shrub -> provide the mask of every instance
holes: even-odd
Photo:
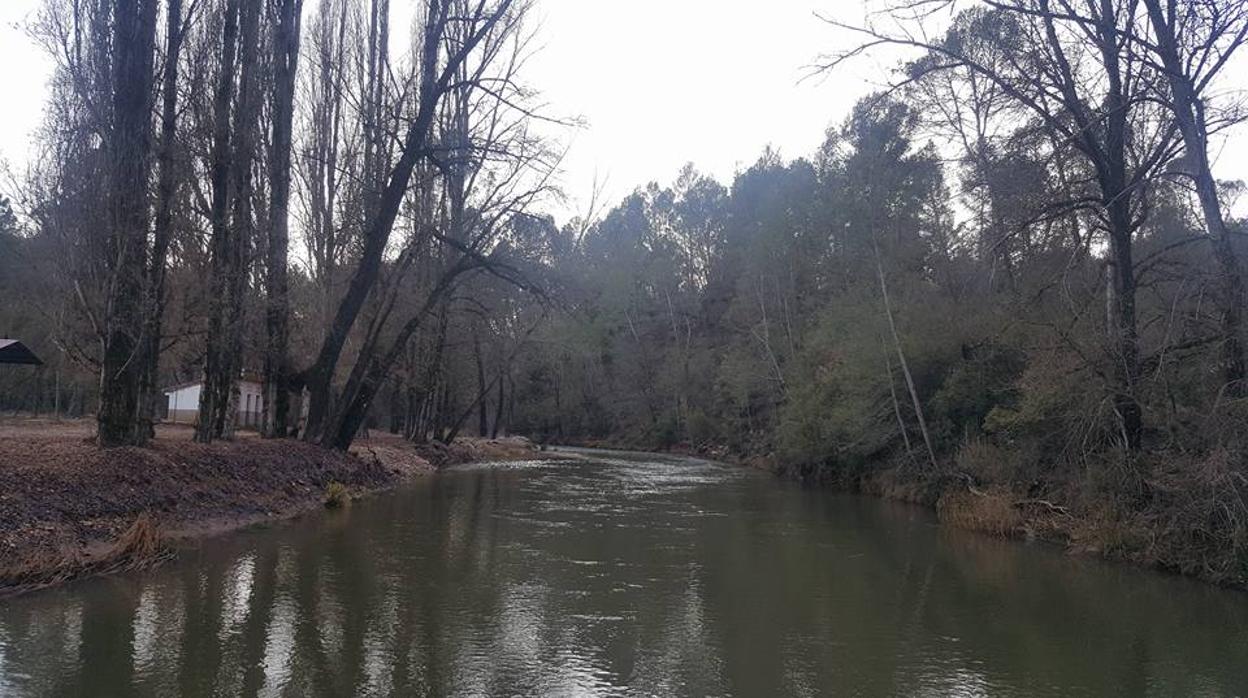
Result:
[[[327,484],[324,503],[327,508],[340,508],[349,504],[351,497],[347,486],[341,483],[334,481]]]

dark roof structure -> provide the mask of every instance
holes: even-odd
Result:
[[[0,364],[16,364],[41,365],[44,363],[21,342],[17,340],[0,338]]]

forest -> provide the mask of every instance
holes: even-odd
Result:
[[[261,434],[344,451],[367,430],[390,431],[418,443],[517,433],[543,443],[682,450],[759,464],[803,480],[927,502],[949,520],[993,532],[1057,538],[1072,546],[1234,584],[1248,581],[1248,383],[1245,374],[1243,184],[1214,178],[1218,147],[1245,117],[1240,49],[1248,36],[1248,2],[1232,0],[932,0],[876,4],[860,25],[812,14],[835,38],[808,76],[864,69],[868,56],[905,54],[848,115],[831,113],[821,148],[792,160],[770,149],[723,183],[688,164],[673,182],[651,184],[564,222],[555,219],[563,136],[576,120],[551,112],[523,73],[537,36],[528,0],[422,0],[410,16],[374,0],[48,0],[30,29],[56,64],[37,160],[0,203],[0,333],[22,338],[48,361],[41,371],[0,376],[0,410],[96,416],[100,446],[143,446],[152,436],[166,385],[202,378],[196,441],[233,439],[237,375],[255,371],[265,385]]]

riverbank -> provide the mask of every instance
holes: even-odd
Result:
[[[355,496],[385,489],[456,463],[533,457],[536,448],[523,439],[483,440],[467,439],[453,444],[417,446],[392,435],[375,433],[358,441],[349,454],[332,452],[297,441],[261,439],[246,433],[233,442],[194,444],[189,427],[161,425],[153,442],[146,448],[99,449],[92,441],[94,424],[89,420],[60,421],[13,419],[0,421],[0,597],[83,577],[154,564],[170,554],[168,544],[295,516],[323,506],[331,486],[337,496]]]
[[[933,508],[942,523],[999,537],[1037,539],[1059,545],[1071,554],[1091,556],[1182,575],[1229,587],[1248,591],[1248,481],[1229,453],[1217,452],[1199,458],[1180,453],[1145,453],[1128,463],[1105,461],[1051,473],[1048,477],[1021,481],[995,480],[969,468],[976,458],[962,455],[952,468],[937,474],[897,463],[856,476],[847,486],[868,494],[917,503]]]
[[[834,491],[859,493],[923,506],[934,511],[942,524],[1002,538],[1039,540],[1061,547],[1070,554],[1095,557],[1192,577],[1221,586],[1248,590],[1248,483],[1237,455],[1223,450],[1196,459],[1190,454],[1159,452],[1141,454],[1131,463],[1105,461],[1086,464],[1084,468],[1054,469],[1043,476],[1016,481],[1000,473],[1027,470],[1013,463],[1021,457],[980,443],[964,449],[939,472],[896,458],[854,468],[803,470],[770,453],[743,455],[717,444],[680,444],[657,448],[638,443],[600,439],[565,442],[580,447],[659,451],[706,458],[751,467]]]

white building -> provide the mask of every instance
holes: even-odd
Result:
[[[174,423],[193,424],[197,423],[200,397],[202,389],[202,379],[169,387],[164,391],[166,398],[166,421]],[[237,426],[243,427],[256,428],[260,425],[263,395],[262,382],[248,376],[238,380]]]

